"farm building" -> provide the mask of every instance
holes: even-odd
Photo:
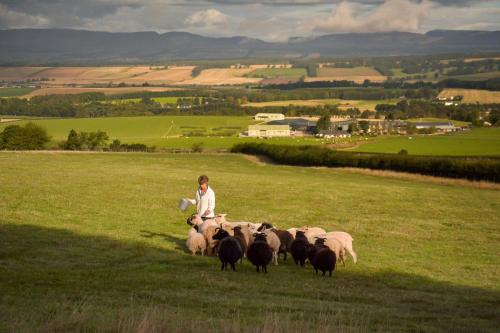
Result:
[[[283,137],[290,136],[290,125],[248,125],[248,137]]]
[[[378,120],[367,119],[369,126],[368,133],[385,134],[392,133],[405,134],[406,132],[407,121],[395,120],[382,120],[376,119]],[[358,125],[359,127],[359,122]]]
[[[451,132],[459,130],[459,128],[454,126],[452,122],[415,122],[414,124],[416,129],[429,129],[434,128],[438,131],[443,132]]]
[[[314,133],[316,128],[316,121],[314,121],[302,118],[288,118],[281,120],[274,120],[265,124],[270,125],[288,125],[291,130],[293,135],[300,136]]]
[[[257,113],[254,117],[255,120],[271,121],[274,120],[284,120],[285,118],[286,117],[282,114],[278,113]]]

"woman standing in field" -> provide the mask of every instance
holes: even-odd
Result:
[[[205,175],[200,175],[198,181],[199,187],[195,195],[195,199],[189,199],[190,202],[197,207],[197,215],[203,219],[201,220],[211,219],[215,217],[215,194],[213,190],[209,187],[208,182],[208,177]]]

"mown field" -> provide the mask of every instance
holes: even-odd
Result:
[[[409,154],[416,155],[467,156],[500,155],[500,128],[482,128],[455,134],[424,136],[420,135],[406,136],[389,136],[379,137],[369,140],[353,149],[353,151],[368,152],[393,153],[397,153],[403,149],[407,150]]]
[[[445,97],[449,98],[455,96],[463,96],[462,103],[478,103],[483,104],[496,103],[500,103],[500,91],[491,91],[471,89],[457,89],[447,88],[440,93],[438,97]]]
[[[0,331],[11,332],[85,331],[246,332],[336,332],[411,331],[496,332],[500,325],[498,301],[500,297],[499,255],[500,211],[498,191],[378,177],[337,170],[255,164],[237,155],[4,153],[0,153],[0,315]],[[188,229],[185,220],[187,213],[176,210],[179,198],[194,195],[197,175],[207,173],[217,196],[217,211],[227,213],[230,219],[271,222],[283,228],[308,224],[352,233],[360,262],[337,268],[332,278],[315,276],[311,267],[298,268],[289,261],[269,268],[269,274],[257,274],[246,260],[233,272],[221,272],[218,260],[212,257],[193,257],[183,249]]]

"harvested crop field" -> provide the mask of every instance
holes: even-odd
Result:
[[[492,91],[469,89],[444,89],[439,95],[439,97],[445,97],[449,98],[455,96],[463,96],[462,103],[478,103],[483,104],[496,103],[500,103],[500,92],[496,91]]]
[[[365,80],[369,80],[373,82],[384,82],[387,78],[374,69],[369,67],[340,68],[327,67],[323,67],[318,69],[317,77],[309,77],[304,80],[307,82],[321,81],[330,80],[330,81],[337,80],[345,80],[352,81],[360,83]]]
[[[37,89],[21,97],[30,98],[36,96],[40,96],[58,94],[77,94],[89,92],[102,92],[107,95],[113,95],[122,94],[145,91],[157,92],[166,91],[183,90],[179,88],[167,87],[135,87],[113,88],[92,88],[70,87],[48,87],[39,89]]]
[[[259,78],[255,78],[243,77],[244,75],[249,73],[254,70],[250,68],[239,69],[229,68],[210,68],[202,71],[199,75],[194,78],[180,82],[180,84],[207,85],[219,85],[244,84],[257,83],[262,80]]]
[[[0,80],[22,80],[46,78],[50,79],[52,83],[59,84],[81,84],[104,83],[131,83],[140,84],[146,82],[160,84],[176,83],[191,78],[192,66],[160,68],[149,66],[111,66],[107,67],[8,67],[0,68]]]
[[[311,107],[329,105],[336,105],[340,109],[357,108],[361,110],[369,110],[374,111],[377,104],[396,104],[398,100],[352,100],[330,99],[316,99],[312,100],[285,100],[281,101],[259,102],[247,103],[242,106],[255,107],[285,106],[293,105],[300,106],[306,106]]]

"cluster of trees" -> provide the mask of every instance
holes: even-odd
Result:
[[[105,151],[128,152],[153,152],[157,148],[138,143],[133,143],[129,144],[123,143],[120,140],[116,139],[108,146],[109,137],[105,131],[85,132],[82,131],[78,132],[72,129],[69,133],[67,139],[60,144],[61,148],[66,150],[85,151]]]
[[[500,182],[500,158],[475,158],[415,156],[402,154],[374,154],[333,151],[329,149],[315,146],[290,146],[259,143],[244,143],[234,146],[231,150],[232,152],[266,156],[277,163],[292,165],[309,166],[344,167],[351,167],[389,170],[423,174],[435,176]]]
[[[491,72],[500,70],[500,60],[492,59],[477,60],[473,61],[466,62],[461,59],[449,61],[448,65],[452,68],[445,73],[448,75],[464,75],[480,73]]]
[[[109,138],[106,132],[101,131],[89,132],[77,132],[72,129],[69,133],[66,141],[61,143],[61,148],[68,150],[103,150],[107,145],[107,141]]]
[[[110,151],[119,152],[153,152],[157,149],[153,146],[148,146],[144,144],[138,143],[127,144],[125,143],[121,143],[121,141],[117,139],[116,139],[110,144],[109,149]]]
[[[473,104],[462,104],[455,106],[446,106],[440,103],[434,103],[429,101],[415,100],[402,100],[395,105],[387,104],[379,104],[375,107],[377,115],[382,115],[389,119],[398,119],[419,118],[432,117],[470,122],[476,126],[481,126],[483,122],[487,117],[488,112],[491,114],[498,114],[500,108],[500,104],[491,104],[487,105]]]
[[[29,122],[23,126],[17,125],[12,125],[6,126],[2,132],[0,132],[0,149],[13,150],[40,150],[45,148],[47,143],[51,140],[45,128],[36,124]]]

